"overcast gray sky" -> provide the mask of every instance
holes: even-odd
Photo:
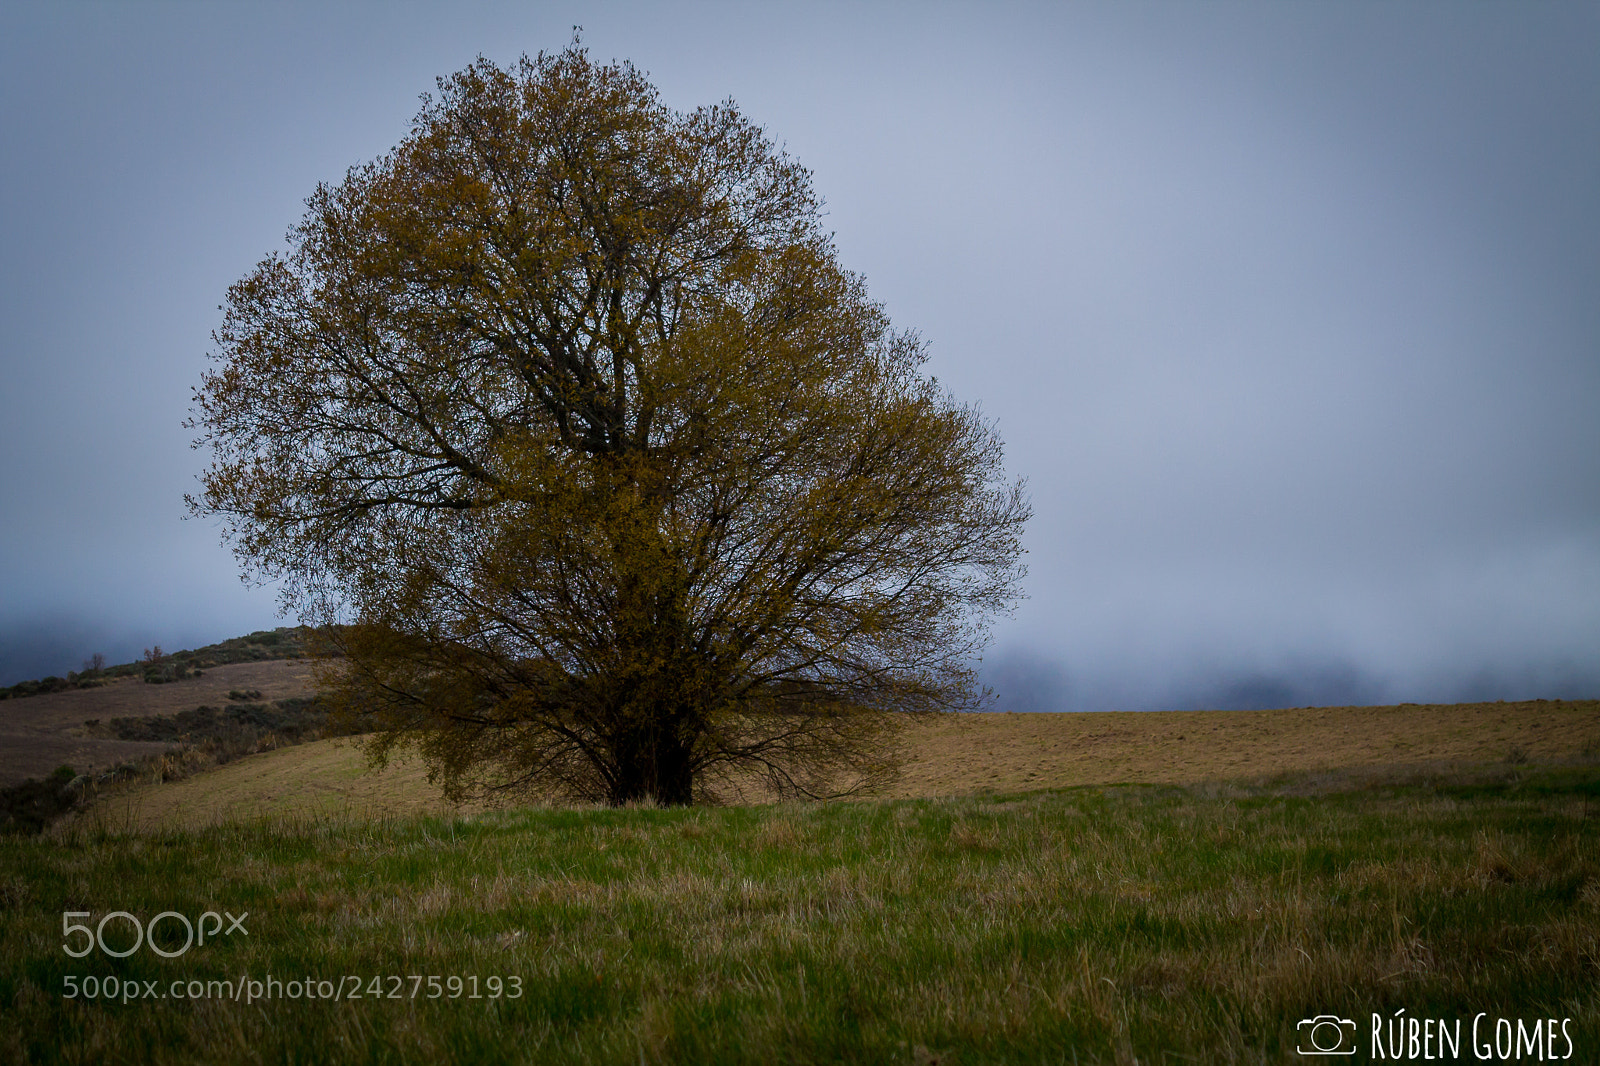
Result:
[[[4,3],[0,14],[0,684],[77,667],[94,650],[122,662],[155,642],[173,651],[278,624],[272,590],[244,588],[214,526],[182,518],[201,463],[182,427],[226,287],[282,241],[312,189],[399,142],[432,81],[483,54],[498,61],[565,46],[576,23],[597,58],[631,58],[678,108],[732,97],[813,172],[846,266],[862,273],[895,322],[924,334],[938,378],[997,421],[1011,468],[1032,486],[1028,600],[999,626],[986,669],[1004,708],[1135,709],[1600,696],[1600,3],[552,4]]]

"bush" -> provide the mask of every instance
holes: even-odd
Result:
[[[9,698],[18,698],[69,690],[78,686],[75,681],[53,675],[37,680],[24,681],[0,690],[0,699]]]
[[[205,705],[170,716],[114,718],[103,724],[97,720],[84,723],[91,734],[125,740],[177,744],[186,752],[202,754],[210,763],[220,765],[251,754],[348,732],[329,723],[329,706],[319,697],[283,699],[272,703],[234,703],[221,708]]]
[[[144,683],[155,684],[167,683],[202,676],[199,670],[191,670],[187,662],[173,658],[160,664],[145,665],[143,673]]]
[[[0,790],[0,833],[33,835],[41,832],[52,821],[72,808],[83,794],[81,789],[73,787],[77,777],[72,767],[63,765],[43,781],[28,779],[21,784]]]

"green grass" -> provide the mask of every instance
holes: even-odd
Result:
[[[1218,1063],[1299,1062],[1296,1020],[1332,1012],[1358,1022],[1363,1063],[1371,1014],[1441,1018],[1570,1018],[1576,1061],[1600,1061],[1600,781],[1593,769],[1513,769],[1494,778],[1305,793],[1305,781],[1251,788],[1114,787],[950,800],[693,810],[527,810],[451,819],[261,825],[139,836],[81,827],[66,837],[0,840],[0,1054],[36,1062],[688,1062]],[[158,982],[263,978],[405,977],[401,999],[65,1001],[67,974]],[[247,936],[227,936],[168,961],[143,948],[126,959],[63,954],[62,911],[119,911],[149,919],[162,910],[249,912]],[[518,998],[410,998],[410,975],[522,978]],[[114,947],[132,940],[120,918],[106,928]],[[182,927],[160,926],[168,951],[182,945]]]

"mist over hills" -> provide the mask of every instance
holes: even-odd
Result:
[[[1196,710],[1253,710],[1321,706],[1368,706],[1397,703],[1459,703],[1548,699],[1582,700],[1600,695],[1600,670],[1593,665],[1559,660],[1518,671],[1499,671],[1487,668],[1453,677],[1389,676],[1344,659],[1289,659],[1270,666],[1240,665],[1231,668],[1203,662],[1178,664],[1168,670],[1142,669],[1134,663],[1101,664],[1079,671],[1048,653],[1012,648],[987,657],[980,675],[997,696],[995,710],[1023,712],[1054,712]]]
[[[146,651],[160,646],[166,661],[199,657],[211,663],[248,661],[297,655],[305,649],[291,631],[292,627],[272,627],[218,639],[203,639],[180,643],[165,639],[146,639],[142,645],[125,636],[117,638],[107,628],[66,620],[0,630],[0,688],[48,677],[66,678],[70,672],[86,672],[95,653],[102,655],[105,668],[137,663]]]
[[[1132,662],[1104,662],[1076,668],[1057,654],[1013,645],[992,650],[978,669],[982,682],[996,694],[992,710],[1024,712],[1073,712],[1119,710],[1255,710],[1307,706],[1358,706],[1400,702],[1443,703],[1557,699],[1576,700],[1600,697],[1600,665],[1559,659],[1513,671],[1484,667],[1447,677],[1388,675],[1348,659],[1303,657],[1266,665],[1179,662],[1163,670]],[[170,653],[243,637],[205,634],[185,642],[147,638],[142,642],[80,620],[56,619],[0,630],[0,687],[80,670],[92,654],[100,652],[109,664],[137,660],[145,648],[159,643]]]

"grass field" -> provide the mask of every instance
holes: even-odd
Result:
[[[1465,775],[1377,785],[1325,774],[1256,786],[1111,786],[959,798],[681,810],[518,810],[454,817],[282,819],[130,834],[81,823],[61,836],[0,841],[0,1054],[27,1062],[551,1062],[1246,1063],[1299,1061],[1296,1021],[1329,1013],[1358,1022],[1360,1061],[1369,1061],[1369,1017],[1461,1020],[1465,1042],[1474,1018],[1566,1021],[1553,1050],[1592,1063],[1600,1054],[1600,777],[1593,767],[1502,767]],[[218,936],[169,960],[143,947],[124,958],[66,956],[62,912],[88,912],[91,925],[118,909],[147,922],[160,912],[248,914],[246,935]],[[259,981],[257,999],[172,999],[173,982],[229,982],[241,998]],[[102,932],[112,951],[132,945],[133,926],[117,917]],[[164,919],[154,944],[175,952],[186,940],[181,923]],[[307,979],[323,993],[361,991],[361,999],[305,998]]]
[[[1544,703],[1226,713],[970,716],[931,722],[906,736],[906,773],[892,794],[863,802],[664,810],[447,808],[414,763],[370,775],[354,741],[330,740],[256,755],[186,779],[116,792],[39,838],[0,838],[0,1061],[52,1062],[1011,1063],[1248,1063],[1376,1061],[1369,1029],[1379,1016],[1385,1061],[1473,1061],[1534,1057],[1517,1032],[1567,1062],[1600,1062],[1600,704]],[[1356,1022],[1355,1056],[1302,1057],[1302,1020],[1330,1014]],[[206,927],[208,940],[168,959],[187,939],[181,919],[168,917],[126,958],[82,948],[95,928],[112,952],[134,946],[134,927],[170,910]],[[246,933],[220,934],[221,915],[245,915]],[[1456,1044],[1443,1056],[1436,1035],[1441,1018]]]

